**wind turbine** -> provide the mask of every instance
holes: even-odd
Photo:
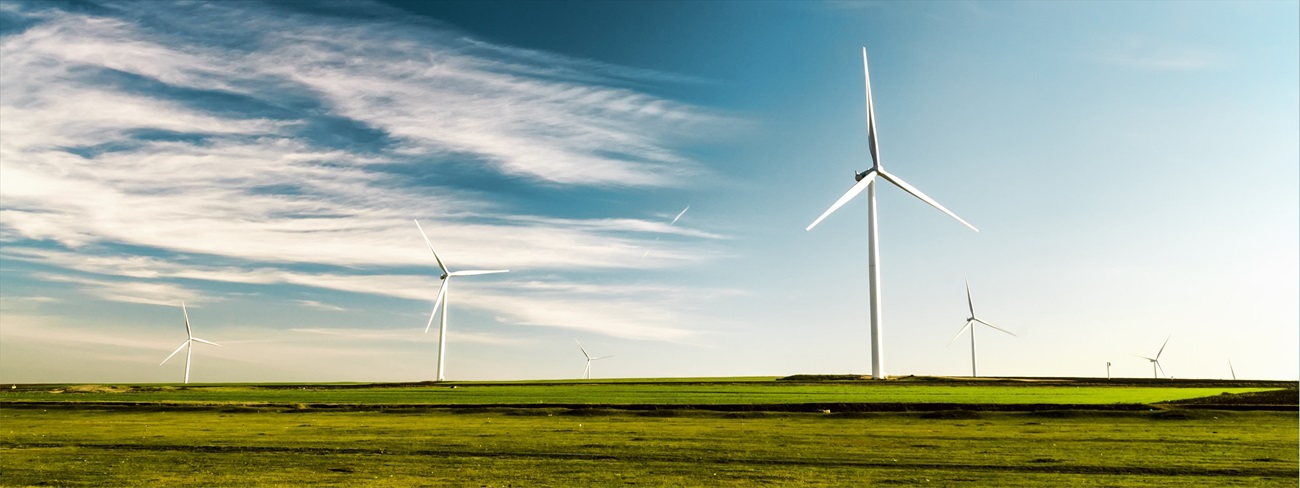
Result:
[[[165,363],[183,349],[187,351],[185,370],[184,383],[188,385],[192,352],[192,342],[199,342],[216,346],[221,345],[199,338],[193,336],[186,308],[183,300],[181,303],[184,318],[184,322],[187,332],[187,340],[182,343],[175,351],[160,363],[160,366]]]
[[[927,203],[972,229],[978,232],[976,228],[923,193],[896,176],[883,170],[879,149],[867,60],[866,49],[863,47],[864,75],[866,82],[866,105],[869,148],[873,164],[871,168],[861,173],[854,172],[857,183],[811,224],[804,230],[809,231],[828,216],[864,190],[867,190],[868,206],[868,245],[871,337],[872,343],[872,378],[883,379],[887,376],[884,369],[883,350],[882,322],[878,231],[877,220],[875,182],[877,175],[915,197]]]
[[[958,337],[969,328],[970,329],[971,345],[972,373],[972,377],[977,377],[976,362],[976,353],[974,331],[973,324],[978,322],[991,328],[1005,333],[1014,337],[1015,334],[987,322],[977,317],[973,309],[973,302],[970,291],[968,279],[964,276],[968,301],[968,305],[971,315],[967,320],[964,327],[951,339],[949,345]]]
[[[1169,340],[1172,336],[1169,336],[1164,343],[1154,358],[1152,358],[1141,356],[1136,356],[1147,360],[1153,364],[1153,378],[1159,378],[1157,371],[1160,373],[1163,373],[1163,369],[1160,365],[1158,359],[1163,351]]]
[[[414,220],[417,228],[428,245],[442,273],[440,278],[442,282],[429,320],[424,333],[428,333],[434,319],[438,314],[438,310],[442,303],[447,300],[449,284],[453,276],[468,276],[509,272],[506,270],[471,270],[450,272],[439,257],[431,242],[420,226],[418,220]],[[443,306],[440,324],[438,358],[437,381],[444,381],[444,359],[446,340],[447,318],[447,307]]]
[[[584,373],[584,379],[590,379],[591,367],[593,361],[614,357],[615,356],[610,356],[592,357],[579,342],[575,338],[575,342],[577,342],[587,361],[586,366]]]

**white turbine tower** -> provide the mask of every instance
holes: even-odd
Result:
[[[444,381],[444,360],[446,340],[447,318],[447,306],[441,306],[443,302],[448,300],[448,291],[451,278],[457,276],[468,276],[509,272],[506,270],[471,270],[450,272],[438,256],[431,242],[416,219],[417,228],[428,245],[442,273],[440,278],[442,282],[429,320],[424,333],[428,333],[434,319],[438,314],[439,306],[443,307],[440,322],[437,376],[437,381]]]
[[[964,332],[969,328],[970,329],[971,345],[972,377],[977,377],[976,360],[976,350],[973,323],[979,323],[985,325],[991,328],[1005,333],[1014,336],[1015,334],[998,327],[979,318],[974,313],[973,306],[968,279],[964,276],[968,301],[968,305],[971,315],[967,320],[964,327],[950,340],[950,344]]]
[[[614,357],[615,356],[610,356],[592,357],[585,349],[580,342],[575,339],[581,350],[586,358],[586,367],[584,371],[584,379],[590,379],[591,369],[593,361]]]
[[[1153,378],[1159,378],[1159,373],[1163,373],[1163,369],[1160,364],[1158,360],[1169,340],[1171,337],[1170,335],[1159,350],[1157,354],[1154,358],[1147,357],[1141,356],[1136,356],[1147,360],[1153,364]]]
[[[186,349],[187,354],[185,368],[184,383],[188,385],[192,352],[192,343],[197,342],[218,346],[221,345],[199,338],[193,336],[186,308],[184,302],[181,302],[185,326],[187,331],[187,340],[182,343],[175,351],[160,363],[160,366],[165,363],[183,349]]]
[[[865,48],[863,48],[864,74],[866,81],[866,105],[869,148],[873,164],[871,168],[862,173],[854,173],[857,183],[809,226],[805,230],[810,230],[832,213],[864,190],[867,190],[868,206],[868,245],[871,337],[872,343],[872,375],[874,379],[884,379],[886,375],[884,368],[880,276],[875,181],[878,176],[952,217],[973,230],[979,232],[976,228],[923,193],[896,176],[883,170],[877,138],[877,131]]]

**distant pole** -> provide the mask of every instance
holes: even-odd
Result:
[[[1111,379],[1110,369],[1111,367],[1111,362],[1106,362],[1107,381]]]

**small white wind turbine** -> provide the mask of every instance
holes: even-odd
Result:
[[[590,379],[591,370],[593,361],[615,357],[613,356],[606,356],[594,357],[589,354],[581,344],[580,342],[575,339],[581,350],[586,358],[586,367],[584,371],[584,379]]]
[[[1157,353],[1154,358],[1142,356],[1136,356],[1147,360],[1153,364],[1153,378],[1159,378],[1159,373],[1163,373],[1163,369],[1158,360],[1169,340],[1172,336],[1169,336]]]
[[[446,342],[447,316],[447,306],[443,306],[443,302],[448,300],[449,286],[452,276],[468,276],[509,272],[506,270],[471,270],[450,272],[438,256],[431,242],[416,219],[417,228],[428,245],[442,273],[440,278],[442,282],[429,320],[424,333],[428,333],[434,319],[438,314],[438,310],[442,305],[442,312],[440,324],[438,358],[437,381],[444,381],[444,358]]]
[[[188,385],[192,352],[192,343],[197,342],[218,346],[221,345],[199,338],[193,336],[186,308],[184,302],[181,302],[185,326],[187,331],[187,340],[182,343],[175,351],[160,363],[160,366],[165,363],[183,349],[186,349],[187,354],[185,368],[184,383]]]
[[[876,190],[875,180],[877,176],[900,188],[906,192],[932,206],[977,232],[976,228],[917,189],[896,176],[883,170],[877,137],[877,128],[874,116],[874,107],[867,64],[866,48],[863,48],[864,74],[866,81],[866,107],[868,144],[873,166],[863,173],[854,172],[857,183],[853,186],[828,209],[804,230],[809,231],[828,216],[864,190],[867,190],[868,206],[868,232],[869,296],[872,350],[872,378],[877,379],[884,379],[883,340],[879,259],[879,242],[877,229]]]
[[[991,328],[1005,333],[1014,336],[1015,334],[998,327],[979,318],[974,314],[973,306],[968,279],[964,276],[964,280],[966,283],[966,289],[968,300],[968,305],[971,315],[967,320],[963,328],[950,340],[949,344],[956,340],[960,335],[968,329],[970,329],[971,345],[972,377],[977,377],[976,360],[976,352],[974,330],[973,324],[977,322]]]

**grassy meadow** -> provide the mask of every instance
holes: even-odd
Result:
[[[0,390],[0,485],[5,486],[688,486],[779,486],[950,485],[1019,486],[1297,486],[1298,421],[1295,411],[1231,411],[1181,407],[1157,402],[1209,396],[1222,405],[1263,391],[1294,405],[1294,382],[1278,397],[1276,385],[1181,383],[1111,385],[993,381],[785,382],[766,380],[479,383],[377,385],[27,385]],[[801,403],[852,405],[952,404],[926,412],[841,410],[787,411],[767,407]],[[1025,411],[976,411],[987,405],[1039,405]],[[710,408],[717,405],[751,405],[738,411]]]
[[[981,413],[965,412],[845,414],[675,411],[643,412],[554,409],[484,409],[414,413],[328,412],[258,409],[156,411],[94,408],[5,408],[0,414],[0,483],[9,486],[256,486],[337,485],[435,486],[782,485],[860,486],[869,484],[1027,486],[1296,486],[1297,420],[1295,413],[1214,411]]]
[[[1075,405],[1140,404],[1276,389],[1265,387],[1196,386],[989,384],[978,382],[954,382],[950,384],[873,382],[792,383],[773,380],[738,382],[730,380],[703,382],[631,383],[627,382],[481,383],[448,383],[436,385],[186,385],[124,386],[102,385],[27,387],[21,390],[0,391],[0,402],[120,402],[143,403],[277,405],[298,404],[438,405],[628,405],[645,404],[674,405],[850,403],[971,404],[1071,404]]]

